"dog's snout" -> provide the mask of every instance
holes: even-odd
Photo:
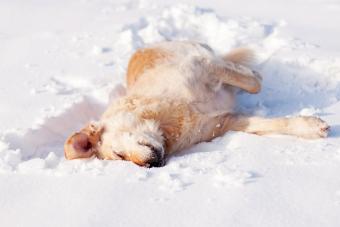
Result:
[[[165,163],[164,160],[157,160],[156,159],[149,161],[146,165],[146,167],[151,167],[149,168],[154,167],[160,167],[164,166]]]
[[[150,168],[153,167],[161,167],[165,165],[165,161],[163,157],[159,156],[155,156],[153,157],[146,162],[145,166]]]
[[[150,151],[151,149],[151,154],[150,158],[146,161],[145,166],[148,167],[160,167],[164,166],[165,162],[164,153],[164,151],[162,147],[157,147],[153,146],[150,144],[142,144],[145,146],[149,147]]]
[[[151,168],[152,167],[160,167],[164,166],[165,162],[164,157],[164,153],[162,148],[156,148],[155,147],[151,148],[151,149],[153,153],[153,158],[149,163]]]

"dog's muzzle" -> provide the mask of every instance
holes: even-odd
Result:
[[[149,159],[147,160],[146,161],[144,166],[147,167],[161,167],[165,165],[165,162],[164,151],[163,147],[154,147],[153,145],[149,144],[145,144],[143,143],[142,145],[147,147],[151,150],[151,154]]]

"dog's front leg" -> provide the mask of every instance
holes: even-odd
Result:
[[[223,120],[223,125],[222,130],[225,132],[230,130],[233,131],[241,131],[258,135],[277,134],[291,135],[308,139],[314,139],[327,137],[329,129],[330,128],[326,122],[317,117],[307,117],[301,116],[288,118],[284,117],[280,118],[266,118],[233,114],[228,114]]]

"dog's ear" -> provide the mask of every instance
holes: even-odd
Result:
[[[90,158],[91,156],[95,155],[97,148],[103,129],[102,127],[99,127],[93,124],[90,124],[87,126],[79,132],[77,132],[71,135],[66,141],[64,147],[65,158],[68,159],[86,158]]]

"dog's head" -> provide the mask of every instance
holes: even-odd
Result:
[[[67,159],[86,158],[92,157],[94,155],[102,159],[121,159],[131,161],[139,165],[147,167],[156,167],[163,166],[165,162],[165,154],[163,144],[163,138],[162,133],[159,128],[159,125],[156,121],[152,120],[141,119],[134,115],[133,114],[124,112],[103,120],[99,125],[90,124],[79,132],[74,134],[68,138],[65,144],[65,156]]]

